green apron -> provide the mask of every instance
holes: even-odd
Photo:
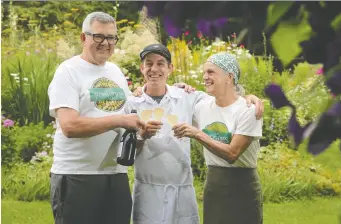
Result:
[[[263,223],[262,193],[259,179],[257,169],[247,168],[233,168],[209,166],[204,191],[204,201],[203,205],[204,213],[203,215],[204,219],[204,224],[259,224]]]

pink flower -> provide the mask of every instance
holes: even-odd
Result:
[[[189,35],[189,31],[187,31],[183,34],[186,36]]]
[[[14,126],[14,121],[10,120],[11,119],[7,119],[3,121],[3,126],[7,128],[8,127]]]
[[[133,84],[132,81],[128,81],[128,86],[132,85]]]
[[[324,71],[323,72],[323,67],[319,68],[316,72],[317,75],[323,75]]]

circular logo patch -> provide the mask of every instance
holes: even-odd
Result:
[[[120,110],[123,106],[126,100],[126,97],[124,91],[113,81],[107,78],[102,77],[104,78],[97,79],[94,83],[92,87],[92,89],[89,89],[90,95],[90,100],[94,102],[97,109],[108,112],[112,112]]]

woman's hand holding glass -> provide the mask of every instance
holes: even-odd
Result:
[[[201,131],[200,130],[188,124],[184,123],[180,124],[178,124],[174,126],[173,125],[174,136],[178,138],[187,137],[191,138],[195,138],[196,134],[197,134]]]

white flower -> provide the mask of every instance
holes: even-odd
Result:
[[[250,53],[247,53],[246,56],[249,60],[252,56]]]
[[[240,55],[244,52],[243,51],[242,49],[238,49],[237,51],[236,49],[236,53],[239,55]]]
[[[190,70],[189,73],[193,75],[194,74],[196,74],[196,72],[192,70]]]
[[[51,134],[47,134],[46,137],[51,137]]]
[[[192,75],[191,78],[196,79],[198,78],[198,75]]]
[[[23,78],[24,81],[28,81],[28,78]]]
[[[15,77],[19,76],[19,74],[13,73],[9,75],[11,75],[11,76]]]
[[[227,50],[231,50],[232,49],[229,45],[227,48]]]
[[[233,42],[232,47],[236,47],[238,45],[234,43]]]

